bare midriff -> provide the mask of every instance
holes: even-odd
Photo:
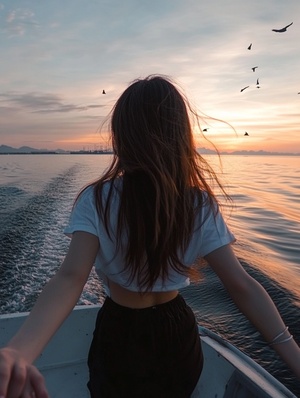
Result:
[[[178,290],[174,290],[165,292],[151,292],[142,294],[138,292],[134,292],[124,288],[118,284],[109,280],[109,286],[111,295],[111,299],[118,304],[126,307],[138,309],[146,308],[165,303],[175,298],[178,294]]]

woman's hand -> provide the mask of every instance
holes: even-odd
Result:
[[[30,364],[24,359],[22,357],[19,352],[11,348],[7,347],[0,350],[0,398],[50,398],[45,386],[45,382],[43,377],[36,367]]]

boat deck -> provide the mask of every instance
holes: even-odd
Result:
[[[86,383],[88,379],[88,372],[86,362],[86,360],[77,363],[67,364],[60,365],[54,368],[44,368],[42,372],[47,382],[49,393],[51,398],[90,398],[89,392]]]
[[[290,391],[250,358],[214,333],[204,328],[198,327],[202,343],[205,365],[197,386],[191,398],[244,398],[254,397],[259,398],[297,398]],[[86,384],[88,380],[87,355],[92,337],[98,306],[77,306],[50,342],[44,351],[35,363],[45,377],[48,390],[51,398],[89,398],[89,392]],[[20,326],[27,314],[0,315],[0,346],[4,345]]]

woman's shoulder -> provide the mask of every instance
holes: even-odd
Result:
[[[210,210],[208,209],[213,209],[217,206],[217,202],[215,197],[207,191],[202,189],[196,189],[195,194],[195,203],[196,207],[203,209]]]
[[[195,199],[195,213],[196,219],[202,226],[205,221],[206,221],[215,219],[220,212],[220,206],[218,201],[216,197],[209,192],[205,190],[198,190]]]
[[[101,203],[103,204],[108,203],[116,205],[120,197],[120,193],[122,189],[122,178],[115,178],[117,179],[112,179],[104,181],[99,181],[91,184],[87,186],[82,190],[78,196],[77,200],[87,202],[97,207]]]
[[[99,192],[101,192],[101,196],[107,197],[109,195],[116,196],[121,192],[122,188],[122,177],[118,177],[113,179],[107,180],[102,182],[98,185],[99,189],[95,189]]]
[[[86,197],[91,196],[95,194],[95,192],[100,192],[106,194],[110,191],[119,191],[122,187],[122,179],[123,178],[119,177],[117,178],[103,181],[99,180],[98,182],[91,183],[83,188],[80,192],[78,196],[80,197],[84,196]]]
[[[81,190],[77,196],[75,200],[74,205],[75,207],[80,208],[83,206],[85,208],[89,207],[90,208],[94,208],[95,206],[95,200],[94,189],[92,185],[88,185],[82,189]]]

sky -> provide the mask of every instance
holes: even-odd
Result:
[[[98,149],[107,144],[106,130],[100,127],[120,95],[132,80],[152,74],[162,74],[170,76],[177,82],[202,117],[201,128],[207,130],[204,134],[219,150],[228,152],[245,150],[300,153],[300,0],[112,0],[0,0],[0,144],[16,147],[27,146],[38,148],[74,150],[87,149]],[[209,147],[209,142],[195,129],[195,137],[198,147]],[[271,30],[282,28],[293,22],[286,32],[278,33]]]

